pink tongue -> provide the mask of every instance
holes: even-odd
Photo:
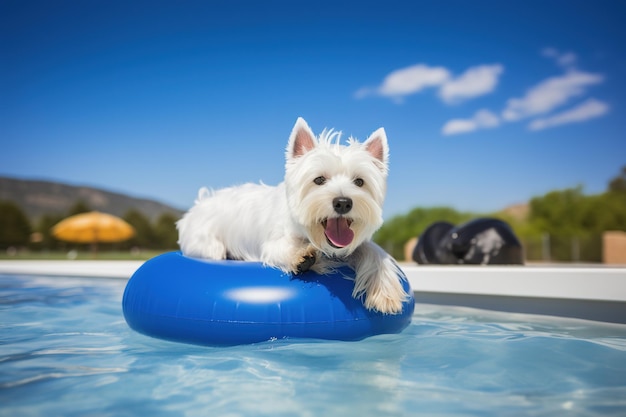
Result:
[[[338,218],[328,218],[325,230],[325,234],[329,241],[334,245],[341,248],[346,246],[350,244],[354,237],[354,232],[350,228],[348,224],[348,219],[342,217]]]

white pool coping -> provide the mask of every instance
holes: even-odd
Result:
[[[422,266],[405,263],[400,265],[407,276],[414,292],[423,293],[459,294],[520,297],[626,302],[626,267],[590,266]],[[143,261],[53,261],[31,260],[8,260],[0,262],[0,273],[59,276],[103,277],[127,279],[142,265]]]
[[[5,274],[33,275],[77,277],[100,277],[128,279],[143,263],[143,261],[101,261],[97,260],[81,261],[71,261],[57,260],[53,261],[37,260],[7,260],[5,261],[0,261],[0,273]]]
[[[417,304],[432,304],[468,307],[508,312],[545,315],[626,324],[626,266],[581,265],[474,266],[426,266],[403,262],[401,266],[409,280]],[[0,262],[0,273],[68,277],[95,277],[129,279],[144,261],[101,261],[97,260],[79,261],[8,260]]]
[[[413,290],[417,292],[519,297],[626,302],[626,267],[558,266],[433,266],[401,265],[409,280]]]

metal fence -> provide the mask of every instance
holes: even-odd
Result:
[[[573,262],[590,263],[602,262],[602,234],[597,234],[582,236],[566,236],[550,235],[545,233],[541,237],[520,239],[524,248],[526,260],[531,261],[558,262]]]

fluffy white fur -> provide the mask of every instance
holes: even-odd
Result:
[[[341,264],[347,264],[355,270],[354,297],[364,299],[365,307],[385,313],[395,314],[401,312],[403,302],[407,296],[399,280],[399,271],[395,261],[371,240],[372,235],[382,224],[382,210],[388,170],[388,147],[386,135],[383,128],[376,130],[363,144],[350,137],[347,147],[339,144],[340,133],[325,129],[317,139],[303,118],[298,118],[290,137],[286,152],[286,168],[285,181],[276,187],[259,184],[246,184],[211,192],[202,187],[194,206],[177,222],[180,249],[186,256],[214,259],[227,258],[262,262],[291,273],[300,273],[309,268],[322,274]]]

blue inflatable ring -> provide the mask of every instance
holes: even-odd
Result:
[[[414,308],[414,299],[407,280],[401,277],[405,289],[410,295],[400,314],[389,315],[367,310],[360,301],[351,297],[354,281],[345,277],[355,276],[351,269],[324,275],[309,272],[296,276],[286,274],[275,268],[265,267],[260,263],[236,261],[207,261],[185,257],[179,252],[171,252],[156,257],[146,262],[136,271],[127,284],[122,301],[124,317],[131,328],[142,334],[173,341],[205,345],[236,345],[288,338],[311,338],[341,340],[359,340],[372,335],[400,332],[409,325]]]

